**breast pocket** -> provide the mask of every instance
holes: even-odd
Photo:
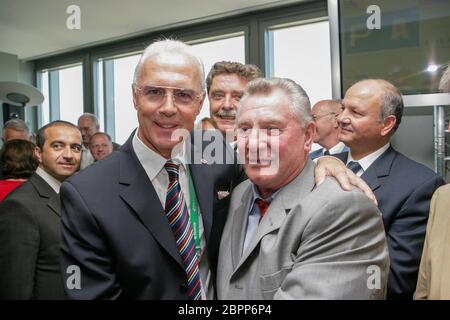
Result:
[[[292,266],[287,266],[276,272],[260,276],[261,293],[264,299],[269,300],[273,299],[275,293],[281,286],[288,273],[292,270]]]

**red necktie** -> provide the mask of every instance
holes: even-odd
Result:
[[[267,210],[270,204],[270,202],[266,200],[260,199],[259,198],[255,200],[259,208],[260,216],[259,222],[260,222]]]

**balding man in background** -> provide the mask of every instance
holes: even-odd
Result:
[[[338,118],[341,128],[340,139],[350,148],[350,152],[336,155],[346,163],[348,167],[364,180],[371,188],[377,199],[379,208],[382,213],[387,239],[391,264],[388,285],[387,299],[412,299],[416,285],[421,254],[423,247],[431,197],[434,191],[445,182],[433,171],[421,164],[416,162],[395,150],[390,144],[390,140],[401,122],[403,111],[403,101],[400,91],[393,85],[387,81],[380,79],[368,79],[356,83],[348,89],[342,102],[344,110]]]
[[[78,122],[78,127],[82,135],[83,144],[82,149],[81,162],[80,169],[84,169],[95,161],[93,156],[90,151],[89,146],[91,137],[97,132],[99,131],[99,124],[97,118],[94,114],[89,113],[85,113],[79,117]]]
[[[90,147],[90,141],[93,135],[99,131],[100,126],[97,118],[94,114],[90,113],[85,113],[79,117],[78,122],[78,127],[82,135],[83,143],[82,154],[81,161],[80,170],[85,168],[91,164],[96,160],[91,152]],[[117,150],[121,146],[116,143],[111,141],[113,146],[113,151]]]
[[[342,112],[342,106],[339,100],[321,100],[314,105],[312,109],[312,115],[316,125],[316,133],[313,141],[323,147],[310,153],[310,158],[313,159],[325,155],[330,155],[348,151],[348,149],[343,142],[339,141],[339,135],[340,131],[339,124],[337,120],[338,115]]]
[[[89,146],[91,154],[92,154],[95,160],[96,161],[104,159],[107,156],[113,152],[113,146],[111,138],[107,133],[101,132],[97,132],[91,137]]]

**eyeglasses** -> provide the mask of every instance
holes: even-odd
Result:
[[[181,106],[192,106],[196,100],[201,99],[202,95],[193,90],[174,87],[154,86],[149,86],[149,85],[141,87],[141,86],[134,85],[134,88],[151,104],[155,105],[159,105],[163,103],[165,98],[168,94],[169,91],[172,96],[172,100],[174,104]]]
[[[333,117],[337,117],[338,115],[338,114],[334,112],[329,112],[331,113],[327,113],[322,115],[312,115],[313,120],[316,121],[321,118],[325,117],[329,115],[333,115]]]

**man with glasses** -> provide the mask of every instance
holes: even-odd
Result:
[[[340,130],[337,118],[341,111],[341,104],[339,100],[321,100],[314,105],[312,109],[312,115],[316,125],[316,133],[313,141],[323,147],[310,153],[310,158],[313,159],[325,155],[330,155],[348,151],[348,149],[343,142],[339,141],[339,136]]]
[[[121,149],[98,163],[85,169],[64,184],[61,189],[62,215],[62,234],[61,263],[66,295],[73,299],[209,299],[214,297],[213,282],[220,240],[227,213],[231,190],[243,180],[243,169],[234,163],[223,162],[223,159],[236,159],[233,151],[224,140],[220,132],[206,131],[209,139],[196,140],[196,133],[191,135],[192,145],[185,134],[191,132],[205,97],[203,64],[188,45],[174,40],[156,41],[145,49],[136,68],[132,87],[134,104],[137,114],[139,125]],[[214,163],[205,159],[204,155],[211,141],[222,147],[223,158]],[[330,168],[336,177],[346,179],[346,171],[338,166]],[[328,169],[323,166],[316,179],[322,180]]]

